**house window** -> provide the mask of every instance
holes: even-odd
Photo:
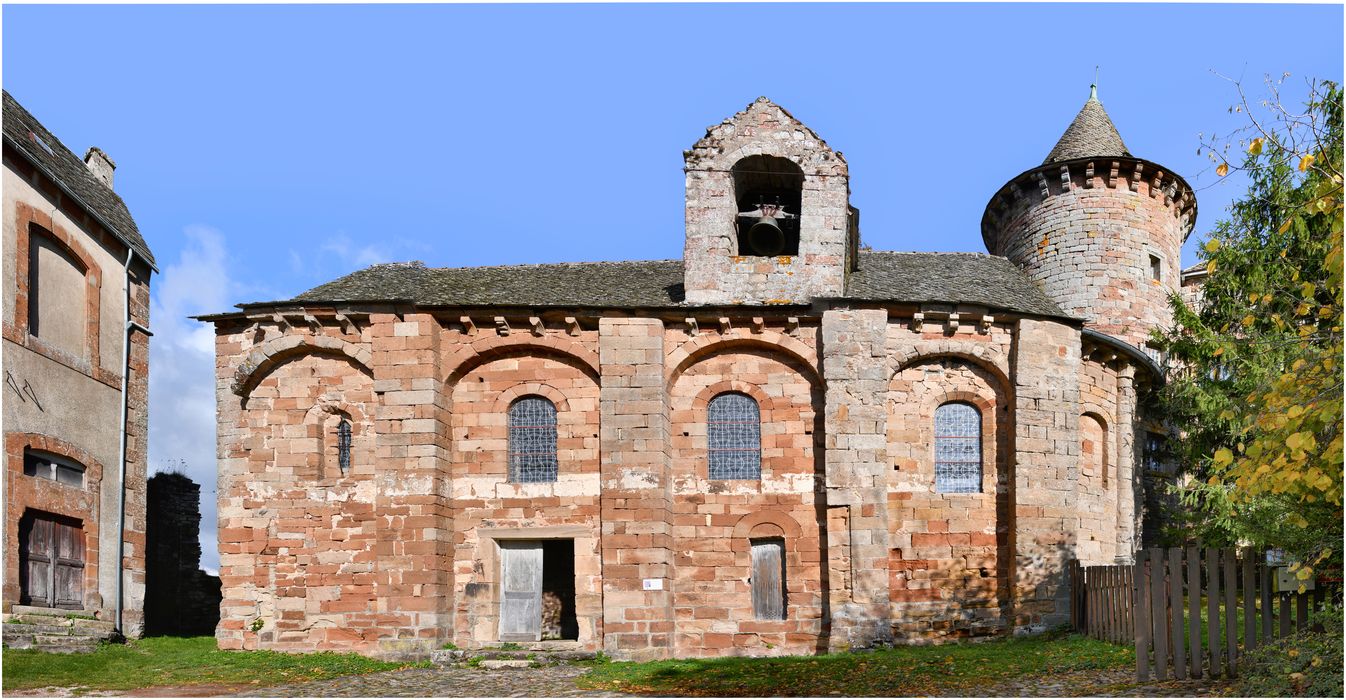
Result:
[[[940,493],[975,493],[981,491],[981,415],[979,410],[970,404],[956,402],[943,404],[937,408],[935,415],[935,461],[936,491]]]
[[[755,618],[765,620],[786,620],[785,573],[783,551],[783,539],[768,539],[751,541],[751,561],[752,565],[751,584],[754,613]]]
[[[742,393],[725,393],[716,396],[709,401],[707,433],[708,437],[709,478],[722,480],[735,479],[761,479],[760,432],[761,428],[759,407],[754,399]]]
[[[1166,471],[1165,457],[1166,449],[1166,438],[1163,434],[1155,432],[1146,432],[1144,448],[1144,466],[1147,471]]]
[[[350,470],[351,464],[351,425],[348,419],[342,418],[338,424],[337,429],[337,441],[338,463],[341,474],[344,475]]]
[[[557,480],[558,471],[557,448],[557,411],[555,405],[547,399],[539,396],[526,396],[515,401],[508,410],[509,480],[513,482],[553,482]]]
[[[83,356],[85,351],[87,303],[85,271],[81,264],[44,229],[35,225],[29,227],[28,332],[53,346],[78,356]]]
[[[25,475],[52,480],[61,483],[78,487],[83,487],[85,467],[74,462],[48,454],[30,451],[25,451],[24,458],[24,471]]]

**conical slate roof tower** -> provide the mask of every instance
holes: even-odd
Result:
[[[1096,86],[1091,84],[1091,95],[1044,161],[1043,165],[1091,157],[1127,157],[1131,156],[1111,119],[1098,99]]]
[[[1182,178],[1155,163],[1132,155],[1091,85],[1090,96],[1042,164],[1011,179],[993,196],[982,218],[982,233],[989,252],[1014,260],[1060,307],[1086,321],[1086,327],[1144,350],[1151,329],[1172,323],[1166,297],[1180,287],[1180,248],[1195,223],[1196,201],[1191,189]]]

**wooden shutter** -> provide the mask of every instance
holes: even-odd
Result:
[[[785,619],[783,544],[782,540],[753,541],[751,547],[752,571],[751,584],[755,617],[759,619],[774,620]]]
[[[505,641],[538,641],[541,636],[541,605],[543,552],[541,543],[533,541],[499,541],[501,557],[501,581],[500,640]]]

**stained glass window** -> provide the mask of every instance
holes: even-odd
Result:
[[[725,393],[712,398],[708,406],[708,431],[709,479],[761,479],[761,431],[759,407],[754,399],[741,393]]]
[[[938,407],[935,414],[935,461],[936,491],[942,493],[975,493],[981,491],[981,414],[974,406],[964,403],[947,403]]]
[[[509,468],[509,479],[513,482],[553,482],[557,480],[558,471],[557,450],[557,411],[555,405],[547,399],[539,396],[529,396],[518,399],[510,406],[508,416]]]
[[[337,427],[337,438],[338,460],[339,468],[342,475],[346,474],[349,470],[351,466],[351,425],[349,421],[343,418],[340,421]]]

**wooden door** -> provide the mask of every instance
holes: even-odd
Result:
[[[540,541],[500,541],[501,565],[501,580],[500,641],[538,641],[541,637],[541,612],[543,549]]]
[[[83,608],[84,546],[82,528],[78,521],[42,513],[34,513],[25,517],[20,527],[21,603],[30,605],[71,609]]]
[[[785,619],[783,552],[783,540],[763,540],[751,542],[752,575],[751,582],[754,611],[756,619],[773,620]]]

